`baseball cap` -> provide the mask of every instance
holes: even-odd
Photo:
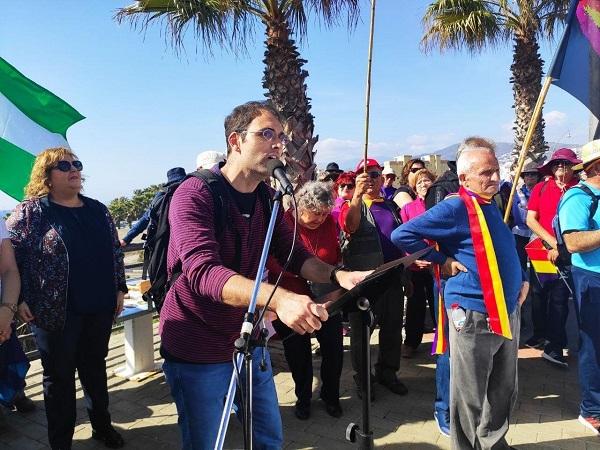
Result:
[[[210,169],[217,164],[225,161],[226,159],[225,154],[215,151],[209,150],[211,151],[205,151],[198,154],[196,160],[196,169]]]
[[[366,160],[366,166],[367,168],[372,167],[377,167],[381,170],[381,166],[376,159],[368,158]],[[357,173],[363,169],[365,160],[361,159],[356,167],[355,172],[358,172]]]

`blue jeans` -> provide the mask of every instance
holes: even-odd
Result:
[[[574,285],[574,294],[576,302],[578,316],[580,341],[579,356],[579,378],[582,401],[580,407],[581,416],[600,418],[600,329],[598,325],[600,321],[600,274],[583,269],[572,267],[572,277]]]
[[[181,431],[184,450],[212,449],[216,441],[224,403],[233,369],[232,362],[213,364],[195,364],[181,363],[165,360],[163,370],[172,395],[175,401],[179,417],[178,422]],[[262,354],[262,348],[257,348],[253,352],[253,442],[256,449],[280,449],[283,445],[283,436],[282,425],[272,371],[270,357],[267,350],[266,355],[267,370],[263,372],[258,368]],[[236,406],[239,411],[240,406],[236,397]],[[242,368],[242,384],[244,378]]]

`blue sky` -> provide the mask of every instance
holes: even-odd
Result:
[[[105,202],[149,185],[164,182],[167,168],[178,166],[193,170],[197,152],[209,149],[224,150],[223,119],[236,104],[264,97],[261,87],[264,31],[258,23],[254,41],[248,43],[248,55],[236,56],[215,50],[212,58],[197,48],[197,41],[189,32],[184,53],[177,55],[167,43],[162,26],[156,24],[143,34],[112,19],[116,9],[128,4],[128,0],[79,1],[73,0],[40,0],[33,6],[5,5],[0,20],[0,55],[31,79],[62,97],[87,117],[68,131],[69,144],[85,164],[86,194]],[[371,103],[370,154],[384,161],[401,154],[417,154],[442,148],[475,133],[499,141],[512,142],[512,92],[510,83],[511,44],[473,56],[455,52],[423,54],[418,46],[422,32],[421,19],[427,0],[380,0],[377,4]],[[310,75],[307,80],[318,139],[317,163],[321,166],[335,159],[345,168],[352,168],[363,152],[366,63],[368,42],[369,4],[364,0],[361,20],[355,32],[349,33],[343,28],[327,29],[311,23],[307,40],[299,47]],[[587,142],[588,111],[571,96],[552,86],[544,109],[547,140],[575,144]],[[556,43],[542,44],[542,57],[550,64]],[[12,208],[16,202],[0,193],[0,209]]]

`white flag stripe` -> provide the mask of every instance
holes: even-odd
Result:
[[[70,148],[64,137],[57,133],[53,133],[44,128],[33,121],[19,110],[10,100],[0,93],[0,137],[4,139],[23,150],[35,155],[48,148],[53,147],[61,147]]]

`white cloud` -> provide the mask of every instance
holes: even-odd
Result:
[[[376,159],[381,163],[391,160],[400,155],[410,154],[416,156],[439,150],[456,142],[453,132],[439,135],[432,135],[416,134],[406,137],[403,142],[369,142],[368,156]],[[316,147],[316,162],[318,167],[322,168],[328,163],[334,161],[338,163],[342,169],[352,169],[363,156],[364,148],[364,143],[359,141],[330,138],[318,140]]]
[[[563,112],[557,110],[553,110],[544,114],[544,119],[547,126],[559,126],[565,124],[567,118],[567,114]]]

